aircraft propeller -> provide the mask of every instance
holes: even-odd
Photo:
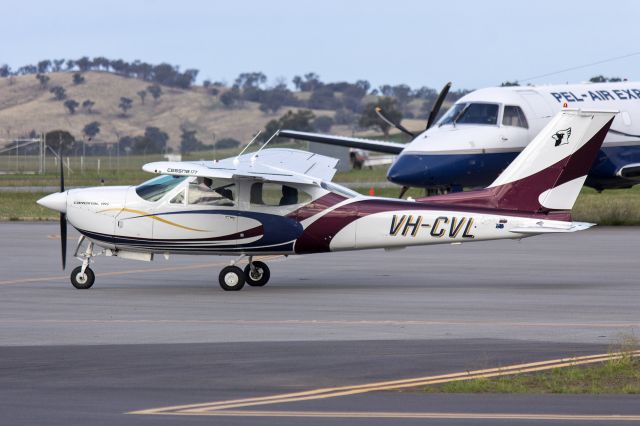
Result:
[[[429,115],[427,123],[425,130],[427,130],[434,124],[443,103],[451,87],[452,83],[448,82],[443,88],[440,92]]]
[[[451,87],[452,83],[448,82],[443,88],[436,99],[428,117],[428,119],[425,130],[428,130],[435,122],[436,118],[437,118],[443,103]],[[390,125],[409,135],[413,138],[415,138],[415,134],[411,132],[404,127],[402,125],[391,120],[385,115],[381,107],[377,106],[375,110],[378,116],[384,121]],[[399,195],[399,198],[403,198],[405,194],[410,188],[407,186],[403,186]]]
[[[383,110],[380,106],[376,106],[375,109],[376,114],[385,122],[391,126],[396,128],[413,138],[415,137],[415,134],[411,132],[399,123],[397,123],[386,116]]]
[[[60,222],[61,252],[62,254],[62,263],[63,271],[66,267],[67,239],[67,222],[66,213],[62,212],[61,211],[59,220]],[[64,194],[64,169],[62,156],[60,154],[60,192]]]

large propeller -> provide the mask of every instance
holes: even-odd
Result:
[[[439,94],[429,115],[427,123],[425,130],[427,130],[434,124],[443,103],[451,87],[452,83],[448,82],[443,88]]]
[[[60,212],[60,231],[61,243],[62,263],[63,271],[66,267],[67,240],[67,222],[66,213]],[[64,171],[63,160],[62,155],[59,155],[60,171],[60,192],[64,193],[65,190],[64,185]],[[59,151],[62,152],[62,150]]]
[[[437,118],[443,103],[451,87],[452,83],[448,82],[443,88],[436,99],[428,117],[428,119],[425,130],[428,130],[435,122],[436,118]],[[388,116],[380,106],[376,106],[375,111],[378,116],[385,122],[391,126],[394,127],[415,139],[415,134],[407,129],[398,122],[396,122],[388,117]]]
[[[385,122],[391,126],[396,128],[403,132],[403,133],[407,134],[413,138],[415,138],[415,134],[411,132],[399,123],[397,123],[386,116],[383,110],[380,106],[376,106],[375,109],[376,114]]]
[[[429,114],[425,130],[428,130],[435,122],[444,101],[451,87],[452,83],[448,82],[440,92]],[[389,118],[381,107],[377,106],[374,110],[380,118],[389,125],[394,127],[415,139],[415,134],[407,129],[399,123],[397,123]],[[410,188],[407,186],[403,186],[399,195],[399,198],[403,198],[405,194]]]

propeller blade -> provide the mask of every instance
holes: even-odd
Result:
[[[67,240],[67,221],[65,213],[60,213],[60,227],[61,245],[62,265],[63,271],[66,267]],[[60,166],[60,191],[61,193],[65,191],[64,182],[64,170],[62,152],[62,146],[60,146],[59,154]]]
[[[60,164],[60,192],[64,192],[64,175],[63,158],[61,154],[62,151],[60,150],[59,156]]]
[[[61,243],[62,263],[63,271],[66,267],[66,263],[67,243],[67,221],[65,213],[60,213],[60,231]]]
[[[416,135],[405,128],[405,127],[398,123],[396,123],[391,120],[387,117],[385,116],[384,112],[380,106],[376,106],[375,111],[378,116],[385,122],[391,126],[396,128],[403,132],[404,133],[409,135],[413,138]]]
[[[406,193],[409,189],[409,187],[407,186],[403,186],[400,193],[398,198],[401,199],[403,198]]]
[[[442,105],[451,87],[452,83],[448,82],[443,88],[439,94],[429,115],[427,124],[425,130],[429,129],[435,122]]]

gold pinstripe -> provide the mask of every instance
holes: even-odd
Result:
[[[101,213],[109,211],[123,211],[140,215],[164,223],[168,225],[173,226],[187,230],[199,232],[207,232],[207,230],[198,229],[185,226],[168,220],[157,216],[153,214],[139,210],[127,208],[111,208],[109,209],[102,210],[97,213]]]

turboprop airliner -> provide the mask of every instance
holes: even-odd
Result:
[[[492,182],[553,117],[562,108],[582,108],[613,109],[621,111],[614,121],[585,184],[599,190],[614,188],[628,188],[640,182],[640,82],[616,82],[567,85],[499,87],[476,90],[461,98],[436,123],[435,119],[451,83],[445,86],[432,110],[425,130],[415,133],[386,118],[382,110],[377,111],[385,121],[411,136],[412,141],[407,144],[284,130],[280,131],[280,136],[400,155],[387,172],[388,180],[404,187],[402,193],[409,187],[427,188],[429,194],[459,190],[465,187],[483,187]]]
[[[66,190],[61,179],[61,191],[38,200],[39,204],[60,212],[63,269],[65,264],[67,221],[81,233],[74,255],[82,263],[71,272],[71,282],[77,289],[88,289],[94,284],[95,276],[90,264],[96,256],[103,255],[148,261],[160,254],[234,255],[239,257],[219,273],[219,285],[226,291],[240,290],[245,285],[264,286],[270,278],[270,268],[263,262],[253,258],[259,255],[295,255],[339,251],[474,242],[502,239],[519,239],[545,233],[566,233],[586,229],[593,224],[572,221],[570,211],[615,117],[612,111],[564,110],[556,115],[506,169],[485,189],[407,200],[364,196],[330,182],[336,171],[336,159],[298,150],[266,149],[215,162],[155,162],[142,166],[145,171],[161,175],[137,186],[100,187]],[[242,269],[237,264],[247,258],[247,264]]]

